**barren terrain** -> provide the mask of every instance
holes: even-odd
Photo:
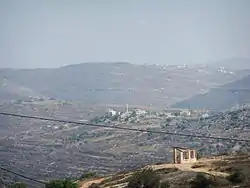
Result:
[[[230,156],[228,155],[220,156],[216,156],[208,158],[204,158],[200,159],[195,163],[181,164],[171,164],[169,163],[157,165],[148,165],[142,169],[151,168],[159,174],[161,178],[161,182],[168,182],[171,188],[187,188],[191,187],[190,182],[195,178],[198,173],[210,178],[214,180],[216,183],[215,187],[223,187],[227,188],[234,187],[246,187],[250,186],[250,154],[245,154],[243,155],[234,155]],[[103,188],[115,188],[113,187],[121,188],[126,187],[127,183],[129,179],[136,171],[132,171],[128,173],[120,173],[112,176],[108,176],[103,178],[97,178],[80,182],[81,188],[86,188],[94,183],[98,185]],[[237,170],[241,170],[240,171],[244,176],[244,181],[240,183],[234,184],[227,180],[230,175]],[[141,170],[138,168],[137,172]]]
[[[135,132],[106,128],[93,127],[81,125],[67,124],[36,120],[4,116],[0,116],[1,125],[0,140],[1,144],[0,149],[0,159],[4,167],[17,170],[19,172],[35,178],[45,180],[59,178],[78,178],[86,172],[92,171],[96,172],[100,175],[105,175],[127,170],[131,170],[137,168],[150,164],[169,161],[172,160],[171,146],[193,147],[197,149],[201,155],[213,155],[228,152],[249,151],[249,145],[245,142],[228,141],[208,139],[175,136],[160,134]],[[165,117],[158,117],[152,118],[148,123],[122,123],[116,122],[117,126],[150,130],[175,132],[208,136],[226,137],[248,139],[249,137],[250,108],[245,108],[240,110],[216,114],[208,118],[198,120],[192,119],[179,118],[169,119]],[[78,121],[88,120],[105,111],[104,107],[102,112],[100,107],[90,109],[77,103],[67,102],[60,102],[52,100],[48,101],[3,104],[0,109],[2,111],[14,113]]]

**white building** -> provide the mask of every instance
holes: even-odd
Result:
[[[203,115],[202,113],[202,118],[208,118],[209,116],[209,114],[208,113],[204,113]]]
[[[180,113],[181,116],[191,116],[191,111],[189,110],[182,110]]]
[[[112,117],[113,116],[117,115],[117,111],[114,110],[109,108],[108,111],[109,115],[110,113]]]
[[[145,115],[147,112],[145,110],[137,109],[135,110],[136,114],[136,115],[140,116],[141,115]]]
[[[167,112],[166,115],[168,117],[175,117],[171,112]]]

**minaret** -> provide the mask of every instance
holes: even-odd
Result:
[[[126,104],[126,111],[128,114],[129,109],[128,111],[128,104]]]

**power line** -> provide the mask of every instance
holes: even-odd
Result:
[[[11,170],[5,169],[7,168],[0,167],[0,170],[5,171],[7,172],[18,176],[31,181],[41,184],[46,185],[46,183],[42,181],[37,180],[26,176],[19,173],[15,172]]]
[[[103,125],[99,124],[87,123],[80,122],[69,120],[65,120],[50,118],[35,116],[31,116],[18,114],[10,113],[0,112],[0,115],[7,116],[17,117],[21,118],[32,119],[48,121],[55,122],[71,124],[82,125],[96,127],[108,128],[115,129],[132,131],[139,132],[150,133],[161,134],[177,136],[190,137],[204,139],[209,139],[220,140],[231,141],[250,142],[250,140],[246,139],[241,139],[224,137],[208,136],[199,135],[180,133],[173,132],[159,131],[149,130],[132,128],[122,127],[120,127],[116,125]]]
[[[3,179],[1,177],[0,179],[0,184],[4,185],[6,187],[10,188],[11,186],[9,184],[5,183]]]

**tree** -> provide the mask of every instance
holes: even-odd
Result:
[[[94,172],[87,172],[83,174],[80,178],[81,180],[84,179],[98,177],[98,175]]]
[[[110,120],[113,121],[118,121],[119,117],[119,115],[117,114],[115,115],[110,117]]]
[[[180,116],[180,112],[176,112],[175,111],[174,116]]]
[[[16,183],[11,186],[11,188],[26,188],[27,187],[26,184],[19,182],[20,183]]]
[[[191,183],[191,188],[210,188],[215,186],[215,182],[211,179],[206,177],[204,174],[200,173],[199,172],[196,176],[196,177]]]
[[[233,184],[237,184],[241,183],[245,181],[245,176],[242,171],[241,171],[237,169],[238,170],[234,170],[236,171],[234,172],[230,175],[229,175],[227,179],[229,180],[227,181],[229,181]]]
[[[77,183],[75,183],[69,180],[54,180],[50,181],[49,183],[47,183],[45,187],[48,188],[78,188],[78,187]]]
[[[128,184],[127,188],[158,188],[160,185],[160,178],[156,172],[155,172],[151,169],[146,169],[141,172],[135,173],[131,178]]]
[[[136,117],[136,112],[137,111],[133,110],[130,116],[131,117]]]
[[[167,182],[163,182],[162,184],[161,182],[160,188],[169,188],[170,186],[171,185]]]

